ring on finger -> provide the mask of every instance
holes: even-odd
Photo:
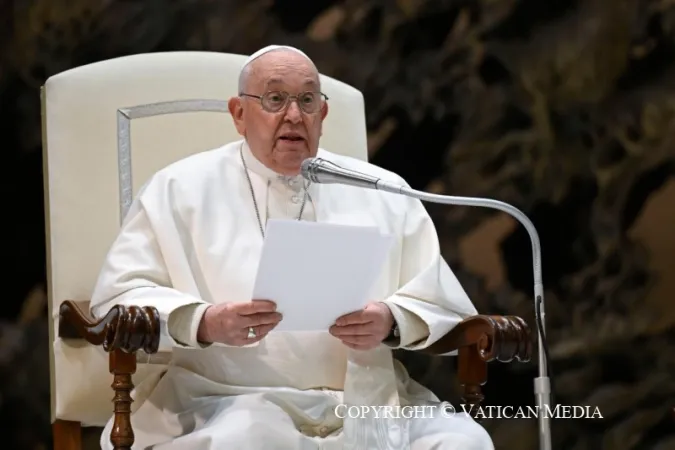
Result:
[[[257,336],[256,331],[253,326],[248,328],[248,333],[247,338],[250,339],[255,339]]]

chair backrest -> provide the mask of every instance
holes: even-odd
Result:
[[[227,111],[227,100],[237,93],[238,74],[247,56],[209,52],[169,52],[127,56],[83,66],[53,76],[46,81],[42,91],[48,285],[50,311],[52,419],[79,421],[84,425],[102,426],[112,414],[111,389],[106,356],[100,348],[58,338],[58,306],[64,300],[85,300],[90,298],[99,271],[110,245],[118,232],[121,221],[137,190],[156,171],[175,161],[201,151],[212,149],[240,138]],[[321,147],[330,151],[367,160],[367,139],[363,95],[354,88],[322,74],[322,89],[329,98],[329,113],[325,121]],[[136,384],[159,368],[141,364],[134,380]]]

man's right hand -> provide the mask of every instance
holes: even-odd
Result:
[[[276,312],[276,303],[265,300],[254,300],[250,302],[234,303],[226,303],[210,306],[206,310],[199,325],[197,339],[203,343],[220,343],[231,346],[242,346],[254,343],[262,339],[281,321],[282,317],[280,313]],[[248,338],[249,328],[254,328],[256,338]]]

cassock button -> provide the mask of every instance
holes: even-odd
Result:
[[[291,199],[291,201],[295,204],[299,203],[300,202],[300,198],[297,196],[293,196]]]

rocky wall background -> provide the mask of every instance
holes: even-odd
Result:
[[[555,399],[560,403],[598,405],[605,419],[555,421],[553,427],[556,450],[675,450],[675,305],[675,12],[675,2],[668,0],[357,0],[338,1],[106,0],[0,0],[0,130],[4,174],[1,178],[3,198],[3,307],[0,312],[0,420],[5,430],[4,449],[41,449],[50,447],[48,339],[46,315],[39,86],[51,75],[73,67],[126,54],[173,50],[208,50],[248,54],[269,43],[297,45],[313,57],[322,72],[360,88],[366,97],[371,161],[403,175],[415,188],[451,194],[493,197],[514,204],[528,214],[538,228],[543,246],[543,264]],[[533,325],[531,255],[527,233],[506,215],[473,209],[431,207],[446,256],[482,313],[521,315]],[[536,363],[521,365],[492,365],[486,391],[488,405],[533,404],[532,379],[536,374]],[[454,360],[401,354],[413,376],[445,398],[455,400]],[[535,422],[493,419],[485,422],[499,450],[537,449]]]

